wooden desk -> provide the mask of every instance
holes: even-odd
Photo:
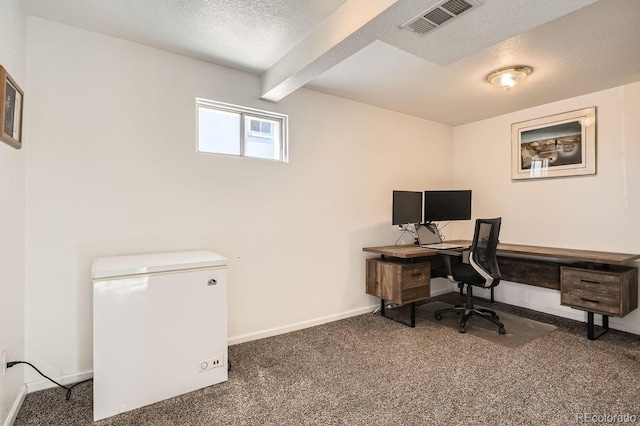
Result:
[[[428,249],[415,245],[401,245],[399,246],[365,247],[362,251],[379,254],[381,258],[370,258],[366,260],[366,293],[381,298],[380,311],[381,315],[395,320],[411,327],[415,327],[415,302],[430,298],[430,281],[432,268],[442,265],[442,260],[435,249]],[[410,305],[410,320],[407,322],[386,316],[386,302]]]
[[[593,340],[608,330],[608,316],[623,317],[638,307],[638,268],[624,265],[640,258],[640,254],[618,253],[500,243],[497,248],[498,262],[503,280],[558,290],[561,292],[561,304],[588,312],[588,339]],[[436,250],[423,248],[415,245],[364,247],[363,251],[380,255],[379,259],[367,259],[367,277],[366,290],[368,294],[381,298],[381,311],[384,316],[385,300],[401,304],[412,303],[412,313],[411,326],[415,325],[415,302],[430,297],[430,274],[434,268],[432,263],[441,264]],[[594,321],[594,313],[602,314],[603,330],[596,335]],[[468,247],[472,243],[467,240],[456,240],[451,242]],[[424,276],[428,274],[429,279],[413,280],[417,271]]]
[[[497,248],[498,256],[509,257],[517,257],[517,255],[525,257],[535,257],[577,262],[613,265],[622,265],[634,260],[640,259],[640,254],[634,254],[607,252],[560,248],[524,245],[504,243],[499,243]],[[424,248],[416,245],[390,245],[392,246],[368,247],[363,248],[364,251],[392,257],[409,259],[414,258],[437,256],[437,250]],[[471,245],[471,241],[467,240],[446,241],[468,247]]]

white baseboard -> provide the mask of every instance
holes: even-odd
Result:
[[[636,327],[625,324],[618,321],[614,318],[610,318],[609,321],[609,326],[611,329],[615,329],[621,331],[622,331],[633,334],[640,335],[640,327]],[[598,324],[597,321],[596,324]]]
[[[327,316],[283,326],[231,337],[228,340],[229,346],[259,339],[278,335],[311,327],[367,313],[372,312],[378,305],[378,304],[352,310],[337,314]]]
[[[93,371],[89,370],[84,372],[76,373],[58,377],[52,377],[55,381],[63,385],[73,384],[89,379],[93,378]],[[30,393],[58,386],[46,379],[42,379],[26,383],[27,388],[29,393]]]
[[[229,346],[263,338],[274,336],[315,326],[339,320],[350,317],[372,312],[379,307],[379,303],[364,308],[360,308],[345,312],[305,321],[288,325],[231,337],[227,340]],[[452,291],[451,283],[445,279],[435,279],[431,281],[431,296],[436,296],[447,293]]]
[[[341,313],[318,318],[284,326],[259,331],[231,337],[227,340],[229,346],[263,338],[270,337],[319,325],[367,313],[372,312],[379,307],[379,303],[370,306]],[[451,283],[445,280],[441,282],[434,282],[432,279],[431,296],[436,296],[447,293],[452,292]]]
[[[228,345],[233,345],[245,342],[278,335],[335,321],[346,318],[371,312],[380,305],[376,304],[370,306],[328,316],[283,326],[232,337],[228,338]],[[586,312],[572,309],[551,303],[543,297],[532,297],[533,301],[526,301],[519,297],[506,297],[497,292],[495,296],[496,301],[534,310],[586,323]],[[444,279],[440,280],[434,279],[431,283],[431,297],[458,291],[457,286]],[[609,318],[609,328],[640,335],[640,328],[619,322],[614,318]],[[535,290],[551,292],[556,291],[535,288]],[[600,325],[599,316],[595,323]]]
[[[5,421],[4,426],[12,426],[14,423],[21,408],[26,396],[27,392],[27,386],[24,384],[21,388],[19,393],[11,408]]]

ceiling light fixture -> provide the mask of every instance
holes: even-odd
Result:
[[[487,81],[496,87],[506,89],[508,92],[513,87],[525,80],[528,75],[532,73],[532,68],[527,66],[517,66],[515,67],[510,67],[501,69],[493,72],[486,77]]]

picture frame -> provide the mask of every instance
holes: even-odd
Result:
[[[24,92],[9,74],[4,67],[0,65],[0,140],[17,149],[20,149],[22,145],[22,132],[23,114]]]
[[[535,179],[596,174],[596,106],[511,124],[511,132],[512,146],[512,180]]]

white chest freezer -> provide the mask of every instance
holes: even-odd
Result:
[[[210,251],[189,251],[126,256],[103,257],[95,259],[92,270],[93,288],[93,321],[94,421],[205,387],[227,381],[227,262],[225,257]]]

